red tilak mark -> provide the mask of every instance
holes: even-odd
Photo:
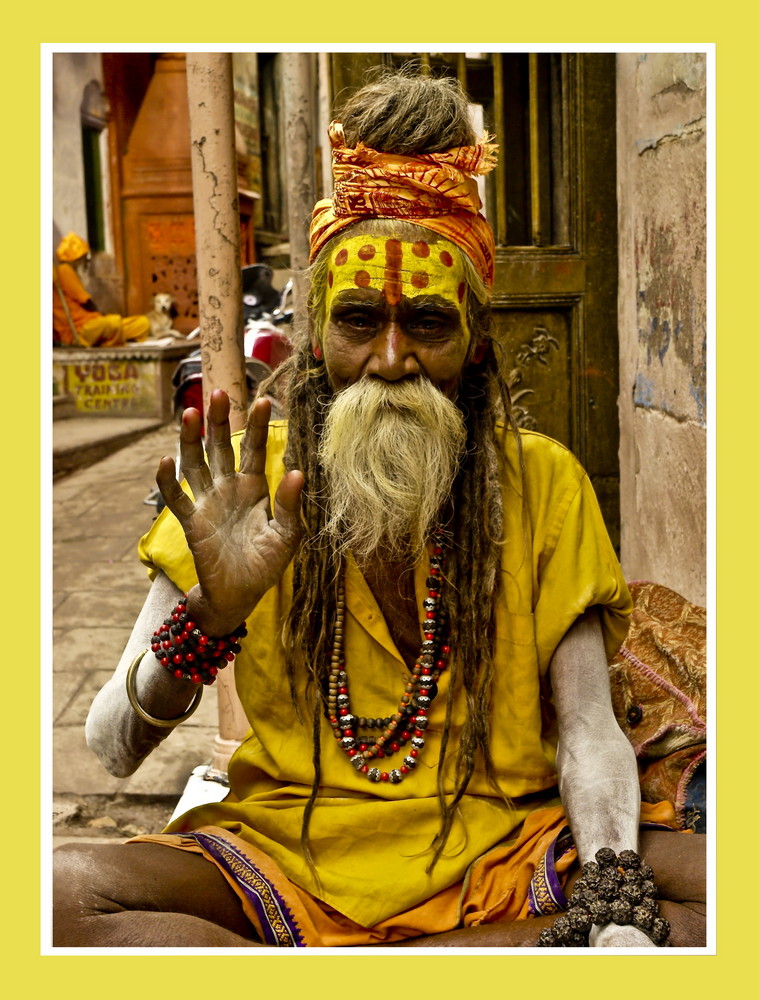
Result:
[[[429,283],[429,276],[424,272],[415,272],[411,278],[411,283],[414,288],[421,289],[426,287]]]
[[[412,249],[413,253],[418,257],[423,258],[429,257],[430,251],[428,243],[424,241],[418,241],[413,244]]]
[[[371,281],[371,278],[367,271],[361,270],[356,273],[354,280],[355,284],[359,287],[368,287]]]
[[[358,256],[362,261],[366,261],[370,260],[374,257],[376,253],[376,248],[372,245],[364,245],[358,252]]]
[[[402,261],[401,241],[394,239],[388,239],[385,244],[386,264],[385,268],[383,289],[387,303],[391,305],[396,305],[400,302],[402,291],[401,271]]]

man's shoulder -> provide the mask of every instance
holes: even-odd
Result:
[[[496,436],[504,452],[510,457],[516,457],[520,451],[526,472],[551,469],[564,469],[568,474],[584,475],[584,471],[578,459],[568,447],[557,440],[537,431],[518,428],[515,435],[513,430],[500,423],[496,427]]]
[[[512,429],[504,428],[502,444],[505,459],[502,466],[502,486],[507,491],[512,490],[525,501],[535,517],[549,511],[565,510],[582,487],[586,476],[585,470],[570,449],[560,442],[537,431],[519,429],[516,435]]]

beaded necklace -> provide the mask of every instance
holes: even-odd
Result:
[[[420,651],[396,713],[388,718],[369,718],[355,715],[351,709],[348,680],[344,659],[343,640],[345,610],[344,579],[339,584],[330,668],[327,713],[336,740],[356,770],[373,782],[400,783],[415,767],[420,753],[424,747],[430,705],[437,694],[437,681],[441,671],[445,668],[450,651],[444,613],[440,604],[443,571],[445,565],[442,530],[438,527],[433,534],[433,544],[427,581],[428,595],[424,600],[425,617]],[[387,758],[404,749],[408,743],[412,744],[400,766],[386,771],[370,764],[376,758]],[[359,730],[383,730],[377,738],[359,734]]]

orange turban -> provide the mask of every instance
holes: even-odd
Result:
[[[90,247],[86,241],[73,232],[69,232],[61,241],[57,249],[57,255],[59,260],[63,262],[71,262],[77,260],[90,252]]]
[[[332,198],[319,201],[314,208],[310,230],[310,257],[311,263],[325,243],[341,230],[365,218],[396,218],[411,222],[438,233],[458,246],[470,257],[486,284],[492,287],[494,266],[494,240],[491,227],[480,213],[481,205],[475,176],[487,173],[495,167],[497,147],[486,133],[479,145],[454,148],[444,152],[409,155],[382,153],[359,142],[354,149],[346,146],[342,124],[333,121],[329,129],[333,161],[334,193]]]

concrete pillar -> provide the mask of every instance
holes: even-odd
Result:
[[[305,311],[308,288],[301,270],[308,267],[309,250],[308,233],[312,210],[317,198],[315,161],[316,83],[312,55],[307,53],[283,53],[283,82],[285,141],[288,193],[288,222],[291,266],[293,273],[295,328],[302,329],[301,323],[305,322]]]
[[[317,179],[317,199],[329,197],[332,193],[333,186],[331,148],[328,136],[328,128],[333,116],[332,107],[330,63],[330,53],[321,52],[317,54],[318,64],[318,108],[315,145],[320,151],[321,170],[320,175]]]
[[[212,391],[220,387],[228,393],[231,405],[230,420],[233,431],[244,427],[248,404],[243,351],[243,337],[240,234],[234,123],[232,57],[230,53],[187,53],[187,82],[189,103],[201,350],[205,410]],[[228,666],[218,677],[219,732],[215,740],[211,769],[226,774],[229,758],[249,728],[234,687],[233,666]]]
[[[223,388],[230,396],[232,430],[244,427],[248,404],[242,344],[243,340],[240,235],[233,101],[232,56],[228,53],[187,53],[187,78],[191,137],[193,193],[204,396],[205,408],[214,389]]]

